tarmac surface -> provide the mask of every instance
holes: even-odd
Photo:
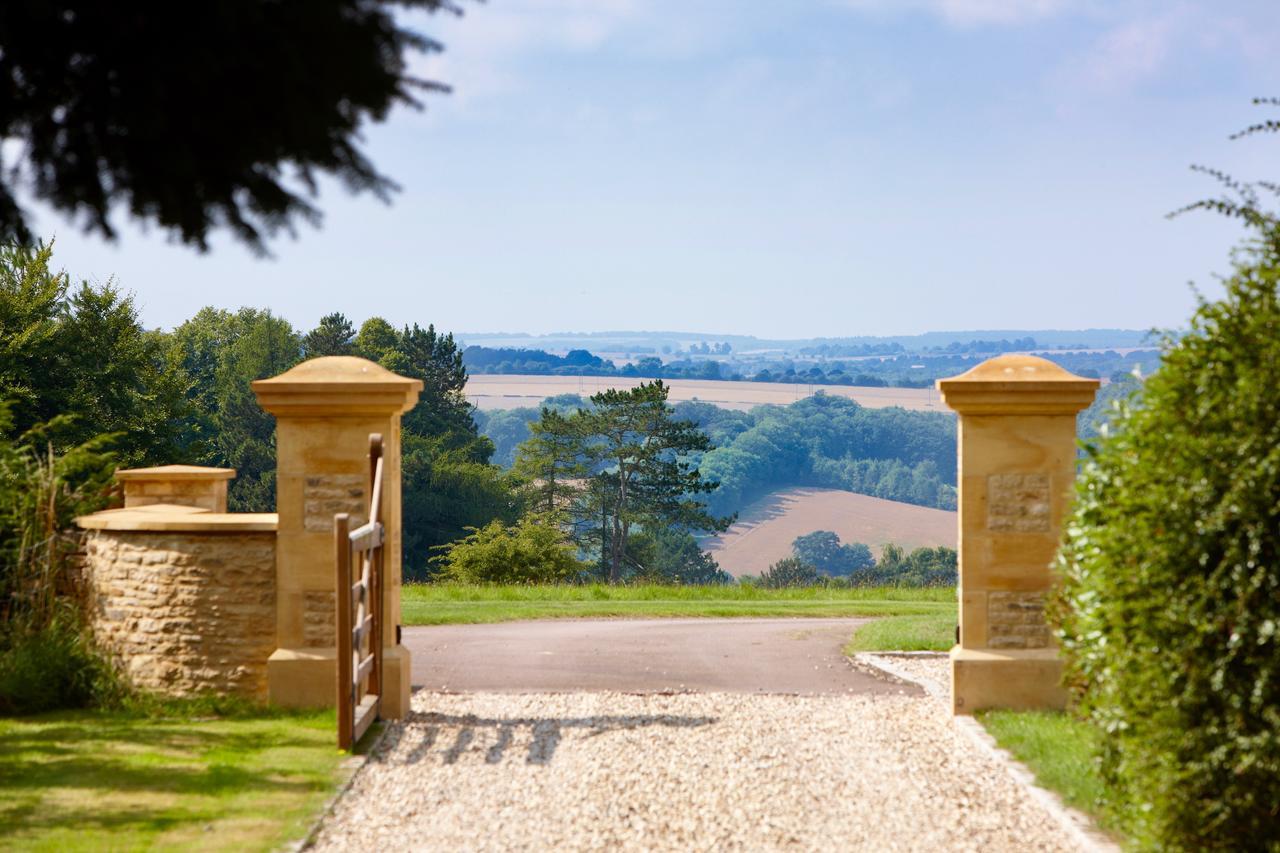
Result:
[[[606,691],[644,693],[695,692],[820,695],[923,695],[917,685],[893,682],[878,670],[857,668],[841,651],[864,618],[736,618],[732,619],[565,619],[484,624],[405,627],[402,640],[412,654],[412,684],[427,690],[451,692],[554,693]]]

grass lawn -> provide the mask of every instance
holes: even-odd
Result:
[[[1098,738],[1096,730],[1080,720],[1060,712],[1012,711],[992,710],[977,713],[977,718],[1000,745],[1031,770],[1041,786],[1058,793],[1067,804],[1091,816],[1103,829],[1115,834],[1115,826],[1101,806],[1105,786],[1092,761]]]
[[[845,649],[845,654],[872,651],[947,651],[955,645],[955,631],[957,623],[956,607],[952,607],[946,611],[917,615],[906,615],[892,616],[869,623],[858,628]]]
[[[214,719],[194,717],[150,718],[141,715],[89,711],[0,719],[0,848],[39,850],[117,850],[161,847],[237,850],[272,850],[301,837],[339,783],[344,755],[336,749],[333,712],[296,713]]]
[[[684,586],[641,585],[621,586],[406,584],[402,591],[402,618],[405,625],[480,623],[530,619],[574,617],[659,617],[894,616],[899,615],[932,616],[955,623],[956,595],[954,588],[915,589],[897,588],[839,589],[816,588],[771,590],[732,585]]]

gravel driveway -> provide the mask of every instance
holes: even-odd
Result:
[[[1070,850],[1054,822],[993,762],[953,728],[945,704],[928,696],[897,694],[788,696],[735,693],[635,694],[612,692],[537,694],[446,694],[418,691],[410,718],[390,728],[381,746],[323,826],[317,840],[318,849],[452,850],[985,850]]]

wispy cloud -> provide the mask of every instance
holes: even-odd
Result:
[[[517,91],[523,89],[522,77],[514,66],[519,59],[537,53],[589,52],[601,49],[629,22],[644,10],[638,0],[503,0],[499,2],[467,5],[461,19],[453,21],[437,16],[420,23],[423,30],[439,36],[446,46],[445,53],[418,58],[414,72],[431,79],[445,80],[456,88],[456,103],[464,104],[473,99]]]
[[[1129,21],[1108,31],[1101,36],[1082,63],[1083,76],[1096,87],[1106,89],[1127,88],[1160,72],[1170,57],[1176,41],[1185,33],[1187,15],[1180,8],[1171,13]]]
[[[960,27],[1021,24],[1051,17],[1068,10],[1074,4],[1073,0],[841,0],[841,4],[854,10],[878,14],[903,13],[926,13],[940,18],[948,24]]]
[[[1251,21],[1213,6],[1183,2],[1174,4],[1147,5],[1131,8],[1127,16],[1114,18],[1098,34],[1090,47],[1063,68],[1067,82],[1083,85],[1093,92],[1123,92],[1179,71],[1196,68],[1213,58],[1229,58],[1260,70],[1271,67],[1276,33],[1268,20],[1256,17]]]

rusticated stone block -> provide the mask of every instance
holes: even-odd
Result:
[[[303,631],[305,645],[309,647],[330,647],[336,645],[336,614],[335,593],[330,590],[309,590],[304,593]]]
[[[1038,592],[991,591],[988,595],[988,647],[995,649],[1027,649],[1048,648],[1052,646],[1052,636],[1044,615],[1044,593]]]
[[[988,477],[988,528],[993,531],[1002,532],[1037,533],[1048,532],[1050,528],[1050,477],[1045,474],[996,474]]]
[[[303,490],[304,508],[304,529],[311,532],[328,532],[333,530],[333,516],[338,513],[347,513],[351,516],[353,527],[363,524],[366,511],[365,485],[367,476],[359,474],[327,474],[306,477]]]

